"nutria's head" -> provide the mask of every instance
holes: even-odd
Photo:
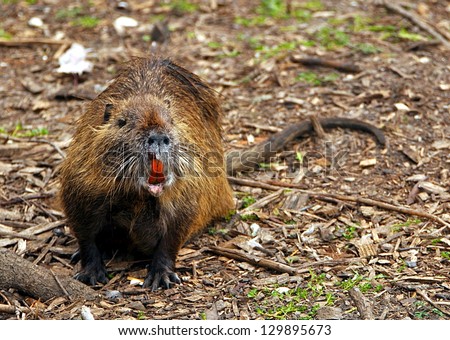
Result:
[[[161,195],[165,188],[173,184],[179,167],[177,159],[179,152],[180,140],[176,126],[174,126],[170,111],[170,103],[150,95],[133,96],[123,100],[115,100],[104,104],[103,124],[100,129],[106,148],[102,158],[103,176],[109,176],[114,179],[115,185],[122,185],[130,187],[129,189],[139,191],[146,191],[152,195],[157,196]]]
[[[118,76],[105,91],[89,104],[87,111],[80,119],[71,152],[71,158],[86,162],[86,169],[81,169],[80,174],[93,190],[101,190],[111,195],[118,193],[134,193],[161,196],[180,179],[189,180],[188,176],[202,176],[204,162],[212,157],[222,160],[222,151],[219,120],[220,110],[215,93],[195,75],[165,59],[134,59]],[[94,179],[91,174],[101,172],[101,178]]]

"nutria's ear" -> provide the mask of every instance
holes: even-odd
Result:
[[[105,107],[104,116],[103,118],[104,122],[108,122],[110,118],[112,109],[113,108],[113,104],[106,104]]]

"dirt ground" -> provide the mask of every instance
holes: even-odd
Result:
[[[244,149],[283,128],[311,116],[356,118],[382,128],[388,142],[386,147],[379,146],[370,134],[342,129],[326,130],[325,136],[310,135],[289,144],[271,164],[261,164],[259,170],[235,175],[249,182],[243,185],[232,179],[236,202],[236,213],[208,227],[204,234],[182,248],[176,266],[183,284],[152,293],[135,285],[145,277],[145,265],[112,259],[108,264],[109,284],[95,287],[100,297],[91,301],[62,294],[46,301],[25,289],[0,289],[0,319],[80,319],[83,305],[98,319],[450,319],[450,65],[449,61],[450,7],[445,0],[402,1],[402,8],[419,20],[413,21],[379,1],[330,0],[296,1],[185,0],[163,1],[142,0],[112,1],[0,0],[0,246],[60,276],[73,276],[79,267],[69,261],[77,246],[57,202],[58,169],[86,100],[98,94],[115,75],[121,63],[133,56],[147,56],[153,53],[167,56],[204,78],[222,97],[225,150]],[[87,58],[93,65],[93,70],[80,76],[58,73],[58,57],[75,41],[90,49]],[[137,20],[137,27],[115,28],[114,21],[122,15]],[[332,64],[310,67],[301,60],[315,57]],[[424,22],[442,37],[442,41],[419,25]],[[218,253],[218,248],[242,256],[238,258]]]

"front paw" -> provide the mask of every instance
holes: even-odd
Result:
[[[160,287],[164,289],[169,289],[175,284],[181,283],[181,281],[175,272],[170,269],[166,267],[161,267],[159,268],[152,268],[149,272],[143,284],[143,288],[149,288],[153,291],[156,291]]]
[[[76,274],[74,278],[88,285],[93,286],[97,284],[97,281],[105,285],[108,281],[107,274],[106,270],[104,266],[99,267],[101,268],[89,269],[85,268],[80,271],[80,272]]]

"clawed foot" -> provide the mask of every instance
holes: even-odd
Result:
[[[175,284],[181,283],[181,281],[175,272],[167,268],[154,269],[152,268],[149,272],[143,284],[143,288],[149,288],[153,291],[156,291],[160,286],[164,289],[169,289]]]
[[[107,274],[105,267],[103,265],[100,267],[89,269],[85,268],[75,275],[75,279],[76,279],[88,285],[94,286],[95,285],[99,282],[105,285],[108,281]]]

